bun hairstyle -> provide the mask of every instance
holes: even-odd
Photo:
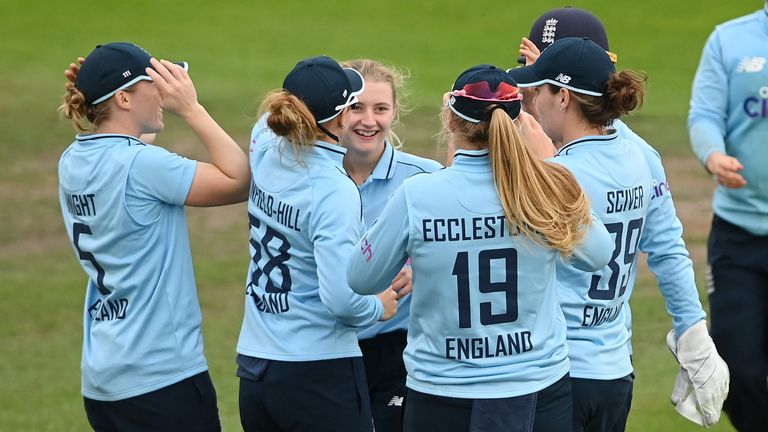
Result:
[[[85,95],[71,82],[66,82],[65,87],[64,103],[58,108],[63,117],[71,120],[76,131],[81,133],[88,132],[92,132],[103,122],[109,118],[110,110],[110,104],[89,105],[86,101]]]
[[[534,64],[514,69],[510,69],[509,73],[519,82],[521,87],[530,87],[548,84],[549,89],[553,94],[564,88],[568,90],[572,98],[578,102],[579,109],[591,125],[607,126],[615,119],[632,111],[642,105],[646,80],[646,75],[628,70],[617,72],[610,56],[603,47],[588,38],[567,37],[557,40],[544,51]]]

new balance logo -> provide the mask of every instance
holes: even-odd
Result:
[[[554,18],[549,18],[546,22],[542,32],[542,42],[550,44],[554,43],[555,39],[556,27],[558,20]]]
[[[555,80],[565,84],[567,84],[570,82],[571,78],[571,77],[562,73],[560,73],[555,79]]]
[[[127,78],[127,77],[131,76],[131,74],[130,70],[126,70],[126,71],[122,73],[122,76]]]
[[[400,396],[393,396],[393,398],[388,402],[387,406],[395,406],[402,407],[403,401],[404,401],[404,397]]]
[[[752,73],[759,72],[763,70],[766,62],[766,59],[762,57],[744,57],[741,61],[737,68],[737,73]]]

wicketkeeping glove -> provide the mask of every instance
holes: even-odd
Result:
[[[687,330],[678,338],[673,329],[667,334],[667,345],[680,364],[680,371],[677,376],[671,399],[678,412],[689,420],[705,427],[710,427],[719,421],[723,403],[727,396],[729,387],[729,372],[726,364],[719,355],[707,330],[706,321],[701,320]]]

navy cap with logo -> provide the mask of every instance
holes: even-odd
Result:
[[[467,69],[458,77],[453,86],[448,103],[449,108],[457,115],[465,120],[475,123],[490,120],[493,110],[497,108],[503,110],[513,119],[517,118],[521,109],[522,96],[518,91],[517,83],[507,72],[492,65],[483,64]]]
[[[146,73],[145,68],[152,68],[150,61],[151,56],[147,51],[135,44],[122,42],[116,42],[97,46],[86,58],[79,70],[75,85],[78,90],[83,93],[88,104],[95,105],[107,100],[118,91],[129,87],[142,80],[152,80]],[[187,69],[186,62],[176,63]]]
[[[351,68],[343,68],[332,58],[325,56],[317,56],[300,61],[289,73],[284,80],[283,88],[303,101],[315,118],[318,124],[327,122],[338,116],[344,108],[357,102],[357,96],[364,91],[364,79],[359,72]]]
[[[610,77],[615,71],[615,67],[605,50],[597,44],[587,38],[574,38],[558,39],[548,48],[542,52],[540,56],[534,64],[509,70],[509,74],[516,80],[520,88],[537,86],[547,83],[579,93],[594,96],[602,96]]]
[[[569,37],[587,37],[602,47],[609,55],[615,64],[618,56],[610,51],[608,39],[604,25],[596,16],[583,9],[567,6],[549,10],[541,15],[534,23],[531,28],[528,39],[532,41],[541,52],[557,40]]]

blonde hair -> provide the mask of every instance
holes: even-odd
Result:
[[[62,116],[71,120],[76,131],[81,132],[93,132],[98,126],[109,118],[110,114],[110,105],[105,102],[95,105],[91,105],[86,102],[85,95],[77,89],[74,83],[68,81],[65,85],[66,94],[64,96],[64,102],[58,109]]]
[[[325,135],[319,128],[313,115],[304,102],[294,95],[282,89],[272,91],[265,96],[258,111],[260,116],[265,113],[269,113],[267,124],[272,131],[279,136],[286,138],[292,145],[297,157],[300,150],[310,148]]]
[[[591,221],[591,212],[588,199],[572,174],[559,164],[541,161],[529,149],[509,115],[503,109],[493,109],[490,121],[474,123],[461,119],[447,108],[447,127],[452,133],[461,135],[467,142],[480,148],[488,147],[495,185],[511,232],[516,230],[540,244],[555,248],[565,257],[569,257],[582,240]]]
[[[392,92],[393,100],[393,107],[395,115],[392,125],[394,127],[399,121],[401,111],[407,112],[398,96],[404,94],[404,82],[410,76],[406,70],[401,71],[377,61],[368,59],[357,59],[343,62],[342,67],[355,69],[363,76],[366,83],[373,82],[380,82],[389,84]],[[402,141],[393,129],[390,130],[386,138],[395,148],[400,149],[403,145]]]

